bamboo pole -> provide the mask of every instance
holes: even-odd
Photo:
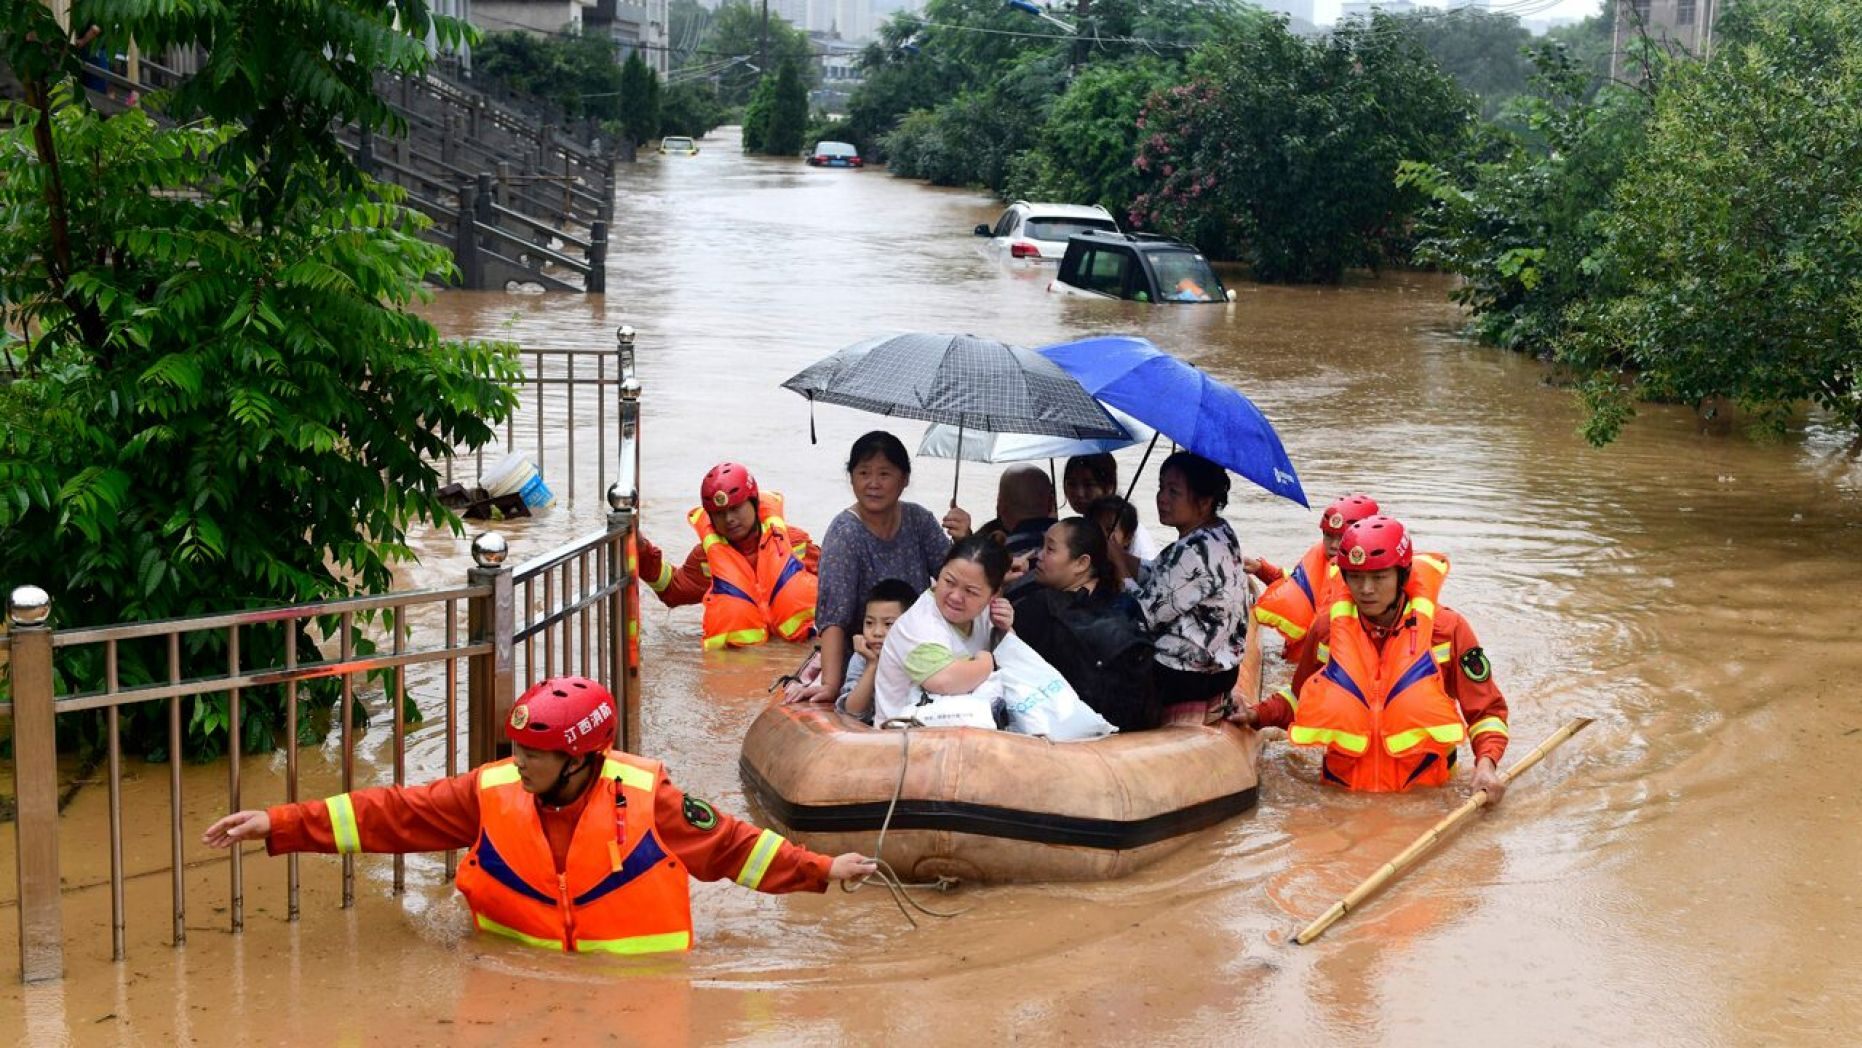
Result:
[[[1346,914],[1355,910],[1369,897],[1416,862],[1428,849],[1454,831],[1471,816],[1489,802],[1487,790],[1481,790],[1423,834],[1407,848],[1301,931],[1295,939],[1296,944],[1305,945],[1315,940]],[[1591,723],[1591,718],[1578,716],[1545,740],[1502,775],[1502,782],[1509,785],[1517,777],[1536,764],[1562,743]]]

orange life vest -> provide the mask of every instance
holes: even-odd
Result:
[[[1310,548],[1291,572],[1269,586],[1255,605],[1254,616],[1257,622],[1280,633],[1284,637],[1283,656],[1290,662],[1297,663],[1303,652],[1306,637],[1320,609],[1327,609],[1338,600],[1349,599],[1337,567],[1327,555],[1322,540]]]
[[[1294,744],[1326,746],[1326,777],[1354,790],[1393,793],[1417,785],[1441,785],[1449,779],[1452,753],[1468,735],[1459,705],[1447,692],[1442,668],[1453,656],[1449,643],[1432,645],[1438,598],[1449,567],[1444,555],[1417,554],[1405,592],[1407,599],[1401,627],[1378,648],[1362,626],[1356,606],[1349,598],[1334,602],[1329,609],[1329,636],[1316,653],[1322,668],[1307,679],[1300,690],[1289,737]]]
[[[694,508],[687,518],[699,537],[712,586],[703,601],[704,648],[708,650],[756,645],[765,642],[772,630],[785,641],[802,641],[812,635],[818,579],[804,567],[801,552],[792,548],[780,494],[765,492],[758,499],[760,536],[755,566],[714,528],[704,507]]]
[[[661,776],[660,763],[611,750],[572,834],[565,870],[559,875],[532,795],[524,790],[515,764],[508,758],[477,769],[481,832],[455,878],[479,930],[505,936],[536,947],[569,951],[639,954],[689,950],[692,940],[688,874],[683,863],[663,847],[655,830],[655,791]]]

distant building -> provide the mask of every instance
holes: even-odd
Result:
[[[526,31],[534,35],[548,35],[564,31],[580,32],[583,27],[584,11],[594,6],[595,0],[476,0],[471,5],[471,17],[474,24],[487,33]]]
[[[1291,18],[1310,23],[1314,21],[1314,0],[1258,0],[1258,5],[1267,11],[1289,15]]]
[[[1368,19],[1374,9],[1389,15],[1407,15],[1415,13],[1419,8],[1411,0],[1346,0],[1341,7],[1340,22],[1355,17]]]
[[[1710,52],[1713,34],[1712,28],[1727,0],[1613,0],[1612,77],[1617,75],[1623,54],[1637,36],[1645,34],[1651,39],[1676,52],[1705,57]]]
[[[587,33],[607,36],[618,45],[617,58],[623,61],[637,50],[648,66],[664,77],[669,70],[670,25],[668,0],[596,0],[583,17]]]

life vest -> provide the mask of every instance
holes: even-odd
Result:
[[[1329,637],[1315,652],[1322,668],[1307,679],[1300,690],[1289,737],[1294,744],[1326,746],[1326,777],[1356,791],[1392,792],[1418,785],[1439,785],[1448,781],[1454,748],[1468,736],[1459,705],[1448,693],[1442,667],[1453,657],[1450,643],[1432,644],[1438,597],[1448,570],[1447,558],[1438,554],[1416,555],[1408,582],[1401,627],[1378,648],[1361,623],[1356,605],[1349,598],[1333,602],[1329,609]]]
[[[512,938],[531,946],[568,951],[638,954],[689,950],[692,940],[688,874],[683,863],[663,847],[655,830],[655,791],[661,776],[660,763],[611,750],[575,827],[564,871],[558,874],[533,796],[523,788],[516,766],[509,758],[480,767],[477,774],[480,821],[479,837],[455,877],[479,930]]]
[[[705,570],[713,581],[703,601],[704,646],[706,650],[758,645],[766,641],[771,631],[786,641],[802,641],[812,635],[818,580],[803,565],[802,552],[792,548],[780,494],[765,492],[758,498],[760,538],[755,566],[714,528],[704,507],[694,508],[688,517],[705,553]]]
[[[1254,616],[1258,623],[1276,631],[1284,638],[1283,655],[1289,662],[1297,663],[1303,652],[1306,637],[1320,608],[1328,608],[1338,600],[1348,599],[1339,570],[1326,553],[1322,540],[1311,547],[1291,572],[1269,586],[1255,605]]]

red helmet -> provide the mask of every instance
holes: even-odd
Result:
[[[512,741],[534,749],[564,752],[574,757],[609,749],[614,744],[617,722],[615,703],[609,691],[596,681],[577,676],[560,676],[547,679],[532,686],[512,706],[505,734]]]
[[[745,467],[733,462],[724,462],[713,467],[705,476],[701,484],[701,501],[707,510],[720,511],[739,505],[758,496],[759,490],[755,479]]]
[[[1388,568],[1409,568],[1412,562],[1412,544],[1404,526],[1392,517],[1372,516],[1350,525],[1343,534],[1336,557],[1336,565],[1343,571],[1372,571]]]
[[[1365,494],[1350,494],[1337,499],[1322,512],[1320,523],[1322,533],[1329,536],[1342,534],[1349,525],[1378,514],[1379,508],[1376,502]]]

